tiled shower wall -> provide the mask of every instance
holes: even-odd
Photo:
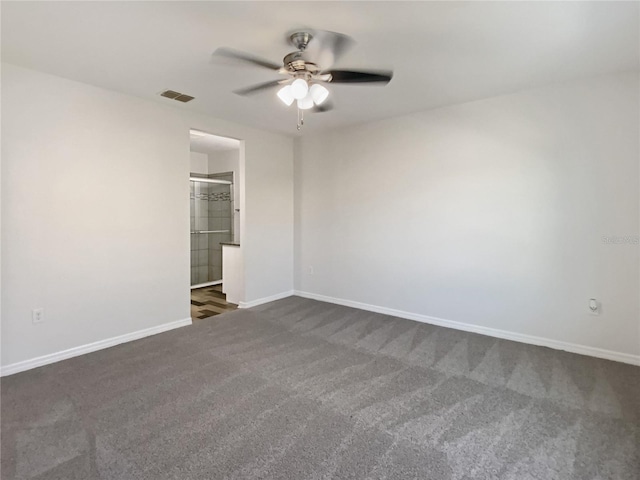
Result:
[[[232,240],[232,220],[233,206],[232,197],[229,185],[212,184],[190,181],[191,231],[220,230],[227,230],[227,233],[191,234],[191,285],[215,281],[222,279],[222,248],[219,242],[228,242]],[[210,175],[207,177],[232,181],[234,176],[230,173]]]

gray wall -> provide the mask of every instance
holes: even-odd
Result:
[[[18,368],[49,355],[190,318],[189,177],[189,128],[242,139],[241,172],[245,179],[246,192],[241,199],[245,288],[242,300],[251,301],[293,290],[293,151],[291,138],[253,129],[203,115],[3,63],[2,78],[2,367]],[[46,323],[35,325],[31,322],[31,309],[44,307]]]
[[[301,291],[490,329],[492,333],[511,332],[530,342],[533,336],[613,352],[631,356],[640,354],[639,309],[639,103],[637,74],[624,74],[559,85],[448,107],[327,133],[305,135],[296,146],[296,288]],[[588,300],[594,296],[603,303],[601,316],[589,315]],[[611,243],[612,237],[629,238],[623,243]]]

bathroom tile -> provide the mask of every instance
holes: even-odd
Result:
[[[221,222],[219,218],[215,217],[211,217],[210,220],[210,224],[212,228],[212,230],[217,230],[221,229]]]
[[[197,216],[195,223],[196,230],[200,231],[204,230],[208,230],[208,222],[206,218],[198,217]]]
[[[197,275],[199,283],[203,283],[207,281],[208,281],[208,266],[201,266],[197,267]]]
[[[211,267],[209,275],[211,279],[211,281],[214,281],[222,279],[222,271],[221,267]]]
[[[212,265],[221,265],[222,263],[222,254],[221,250],[213,249],[209,249],[209,259],[208,263]]]
[[[209,268],[209,278],[213,281],[217,281],[222,279],[221,271],[221,267],[213,267],[213,266]]]

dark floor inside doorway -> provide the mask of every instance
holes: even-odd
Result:
[[[203,319],[236,309],[238,305],[226,302],[226,296],[222,291],[222,284],[211,286],[191,290],[191,316],[193,320]]]

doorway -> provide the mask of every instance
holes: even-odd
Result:
[[[240,141],[195,130],[190,130],[190,227],[191,249],[191,311],[193,320],[207,318],[237,308],[237,305],[228,302],[224,292],[223,263],[223,245],[239,244],[239,169]]]

